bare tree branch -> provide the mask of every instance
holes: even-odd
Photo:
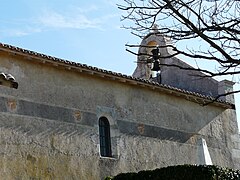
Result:
[[[122,17],[122,20],[132,22],[131,25],[125,28],[130,29],[133,34],[142,38],[157,24],[158,26],[158,32],[153,32],[156,33],[163,34],[171,39],[176,44],[186,43],[189,47],[168,45],[158,47],[161,48],[171,48],[174,54],[162,55],[158,58],[171,58],[177,55],[180,55],[184,57],[194,59],[197,61],[215,62],[218,66],[217,70],[214,71],[199,67],[195,68],[181,67],[174,64],[170,65],[165,63],[161,63],[162,66],[171,66],[182,69],[202,72],[208,77],[236,75],[240,74],[240,0],[217,0],[213,1],[201,0],[123,0],[123,2],[117,6],[126,14]],[[142,54],[136,53],[130,48],[140,48],[140,46],[126,44],[127,51],[138,56],[145,56],[150,58],[148,54]],[[193,43],[193,40],[200,43],[199,44]],[[222,94],[215,98],[221,98]],[[234,93],[240,92],[238,90],[233,92]]]

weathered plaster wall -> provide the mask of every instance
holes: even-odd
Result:
[[[179,59],[175,57],[171,58],[161,59],[161,63],[166,64],[179,66],[177,67],[161,66],[161,83],[166,84],[177,87],[181,89],[183,89],[195,92],[209,96],[211,96],[215,97],[219,95],[218,88],[218,83],[215,79],[206,77],[206,75],[198,71],[181,69],[178,67],[189,68],[194,68]]]
[[[0,152],[0,175],[12,179],[24,179],[28,178],[37,179],[99,179],[109,174],[113,175],[120,172],[135,171],[143,169],[150,169],[174,164],[197,163],[197,140],[200,136],[205,138],[214,164],[231,167],[239,167],[238,155],[232,156],[232,151],[236,152],[239,144],[231,140],[238,133],[234,110],[227,110],[210,105],[204,107],[181,98],[165,94],[138,86],[130,85],[67,70],[61,69],[44,64],[37,64],[33,60],[1,53],[0,70],[15,75],[20,87],[16,90],[0,87]],[[110,120],[113,152],[113,158],[100,158],[99,153],[98,120],[99,116],[105,116]]]

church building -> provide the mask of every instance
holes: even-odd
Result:
[[[175,56],[169,39],[157,32],[150,32],[142,41],[137,58],[137,67],[131,76],[53,57],[6,44],[0,44],[0,177],[7,179],[102,179],[107,176],[125,172],[131,172],[182,164],[212,164],[235,169],[240,169],[240,139],[235,110],[234,95],[218,96],[233,90],[234,83],[228,80],[218,81],[192,69],[193,68]]]

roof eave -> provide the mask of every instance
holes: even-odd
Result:
[[[16,55],[24,56],[29,60],[33,59],[37,60],[42,63],[52,65],[55,67],[87,74],[96,76],[111,80],[114,80],[122,83],[126,83],[131,85],[135,85],[161,91],[170,94],[187,99],[187,100],[195,102],[203,106],[207,104],[211,104],[217,106],[228,109],[235,109],[235,105],[227,102],[216,99],[213,97],[205,96],[198,93],[188,91],[169,86],[168,85],[160,84],[156,82],[144,79],[137,78],[119,73],[114,73],[116,72],[109,71],[79,63],[74,62],[46,55],[16,47],[10,45],[2,44],[0,42],[0,50]]]

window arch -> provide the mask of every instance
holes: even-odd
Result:
[[[99,130],[100,146],[100,152],[101,156],[106,157],[110,157],[112,156],[111,147],[111,142],[110,129],[110,125],[108,119],[105,117],[100,117],[99,122]]]

